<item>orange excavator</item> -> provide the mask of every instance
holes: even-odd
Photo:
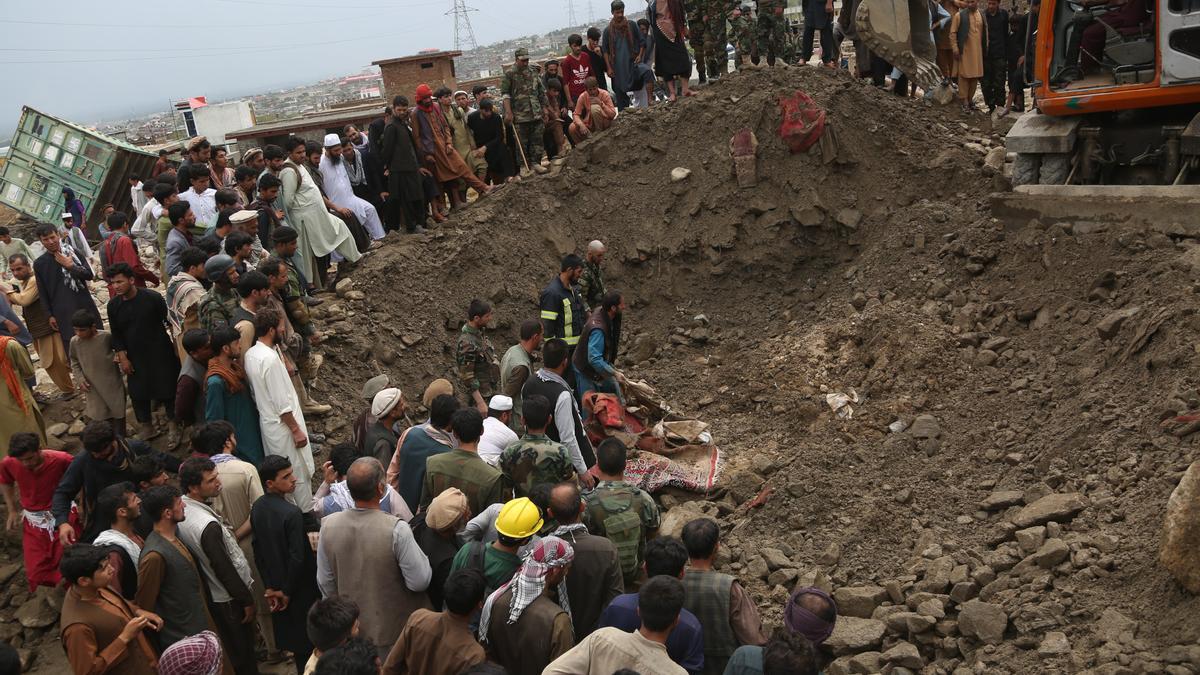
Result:
[[[1019,118],[1005,139],[1008,152],[1016,154],[1012,179],[1017,191],[1050,196],[1054,186],[1178,186],[1162,195],[1200,196],[1200,178],[1200,0],[1042,0],[1031,8],[1025,75],[1034,96],[1035,110]],[[861,0],[856,16],[858,32],[870,48],[921,84],[929,82],[934,53],[926,29],[931,17],[928,0]],[[1058,188],[1059,197],[1090,192]],[[1123,194],[1136,201],[1136,192],[1116,190],[1104,194]],[[1025,191],[1019,186],[1048,188]]]

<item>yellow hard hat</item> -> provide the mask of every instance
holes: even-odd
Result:
[[[544,523],[541,511],[530,499],[524,497],[509,501],[502,507],[497,517],[495,525],[497,531],[504,536],[516,539],[522,539],[532,536],[540,530]]]

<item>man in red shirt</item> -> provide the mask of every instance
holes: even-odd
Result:
[[[40,440],[35,433],[21,432],[12,435],[7,457],[0,461],[0,486],[8,512],[6,527],[12,532],[23,519],[23,545],[25,569],[31,593],[40,585],[56,586],[60,579],[58,565],[64,549],[55,533],[54,518],[50,511],[53,494],[73,458],[69,453],[40,447]],[[77,512],[72,508],[71,521],[75,529],[79,527]],[[20,507],[17,506],[16,491],[20,491]]]
[[[109,281],[108,271],[111,266],[123,262],[129,264],[134,272],[134,285],[143,289],[147,284],[158,285],[159,277],[143,265],[135,243],[128,230],[129,224],[127,214],[120,212],[115,212],[107,218],[108,234],[99,247],[102,277]],[[114,295],[113,288],[110,282],[108,288],[110,296]]]
[[[573,34],[568,37],[570,53],[561,62],[562,76],[566,84],[569,104],[573,110],[577,99],[586,89],[586,79],[595,75],[590,54],[582,48],[583,40],[579,34]]]

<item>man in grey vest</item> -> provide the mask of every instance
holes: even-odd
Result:
[[[376,646],[381,659],[386,658],[410,615],[418,609],[432,609],[426,594],[432,575],[429,561],[416,542],[408,524],[396,516],[380,511],[379,503],[385,493],[385,474],[382,465],[373,456],[355,460],[347,472],[346,484],[355,507],[330,515],[322,520],[317,556],[317,582],[323,596],[341,595],[355,602],[361,610],[362,635]]]
[[[177,525],[184,520],[185,509],[178,489],[169,485],[149,487],[141,494],[143,511],[154,522],[154,529],[145,540],[138,563],[138,586],[134,601],[138,606],[153,611],[163,618],[164,625],[158,634],[158,646],[163,649],[182,639],[206,630],[216,631],[216,627],[208,613],[203,583],[194,558],[177,536]]]
[[[704,675],[722,675],[730,657],[740,645],[761,645],[766,642],[757,608],[747,592],[734,577],[714,571],[713,566],[719,545],[720,531],[715,521],[705,518],[692,520],[683,527],[681,538],[688,551],[689,565],[683,580],[686,591],[685,607],[698,618],[703,629],[704,643]]]
[[[522,389],[525,383],[535,372],[533,365],[533,353],[541,346],[543,335],[542,323],[536,319],[527,319],[521,323],[519,330],[520,342],[510,347],[505,353],[501,361],[501,392],[513,400],[513,414],[509,424],[510,428],[518,434],[522,433],[524,423]]]
[[[254,622],[256,613],[251,569],[231,527],[208,503],[222,491],[215,463],[206,458],[192,458],[182,463],[179,473],[180,484],[185,493],[182,499],[185,510],[184,519],[179,525],[178,535],[196,560],[211,594],[211,613],[216,623],[223,648],[237,675],[257,675]]]

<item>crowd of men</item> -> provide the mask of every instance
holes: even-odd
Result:
[[[10,530],[21,526],[29,586],[66,586],[59,632],[74,673],[257,673],[261,662],[292,662],[297,673],[335,674],[584,673],[816,673],[823,662],[821,646],[836,621],[836,603],[819,588],[797,588],[783,608],[785,626],[766,636],[756,605],[734,576],[715,570],[722,532],[715,520],[688,522],[678,537],[656,536],[661,517],[653,497],[625,479],[629,447],[616,436],[594,443],[585,428],[595,394],[621,400],[624,378],[615,366],[625,302],[604,284],[604,243],[590,242],[585,258],[568,254],[539,297],[539,316],[521,323],[518,341],[499,356],[485,332],[493,313],[487,301],[472,300],[466,310],[456,352],[458,383],[436,379],[421,394],[426,421],[405,428],[411,403],[382,375],[362,387],[368,407],[354,423],[352,441],[333,445],[319,472],[305,421],[305,395],[287,341],[301,333],[287,311],[305,304],[285,295],[297,235],[288,225],[277,225],[272,254],[239,275],[233,257],[185,247],[178,276],[214,282],[197,300],[200,323],[172,339],[167,304],[126,261],[108,265],[110,333],[92,311],[75,310],[69,354],[89,417],[77,456],[48,448],[37,430],[13,430],[0,471]],[[152,448],[153,425],[139,438],[124,435],[125,394],[136,410],[165,401],[188,442],[174,454],[172,437]],[[41,231],[42,261],[66,256],[54,227]],[[102,251],[127,225],[114,213]],[[237,304],[215,306],[214,294],[235,291]],[[28,386],[8,370],[9,388]],[[86,262],[72,257],[62,276]]]
[[[97,252],[102,272],[53,224],[38,227],[39,257],[20,249],[7,259],[29,332],[51,338],[38,354],[63,349],[70,366],[61,383],[83,395],[85,411],[78,455],[51,449],[31,386],[32,362],[19,339],[3,337],[5,448],[0,473],[10,529],[21,528],[29,587],[63,585],[61,641],[74,673],[257,673],[261,662],[293,662],[297,673],[616,673],[807,673],[820,667],[820,645],[836,621],[836,605],[820,589],[798,589],[783,609],[787,626],[767,637],[756,606],[734,577],[714,569],[721,529],[709,519],[689,523],[678,537],[658,537],[659,509],[650,495],[624,479],[629,448],[617,437],[594,443],[585,426],[595,396],[621,402],[624,377],[615,366],[626,302],[604,282],[605,244],[592,240],[583,257],[567,254],[539,297],[539,314],[521,323],[518,342],[499,354],[486,334],[493,308],[482,299],[468,302],[456,350],[457,381],[431,381],[420,399],[426,421],[406,428],[411,403],[381,375],[364,384],[366,408],[353,425],[352,442],[335,444],[319,467],[305,418],[331,411],[308,397],[304,383],[321,363],[311,348],[321,340],[307,312],[320,279],[298,245],[323,194],[314,185],[335,145],[331,141],[322,154],[283,160],[267,150],[264,170],[240,189],[255,207],[219,198],[211,226],[203,225],[169,173],[160,175],[138,215],[160,209],[166,247],[131,233],[127,215],[111,213]],[[214,167],[202,141],[191,144],[187,199],[204,200]],[[312,184],[313,209],[271,208],[281,189],[299,191]],[[108,288],[106,328],[88,282],[99,276]],[[353,212],[362,205],[336,202],[319,216],[328,225],[337,207]],[[126,434],[127,400],[139,422],[137,435]],[[168,421],[165,439],[153,421],[156,406]],[[166,280],[166,296],[147,287]]]

